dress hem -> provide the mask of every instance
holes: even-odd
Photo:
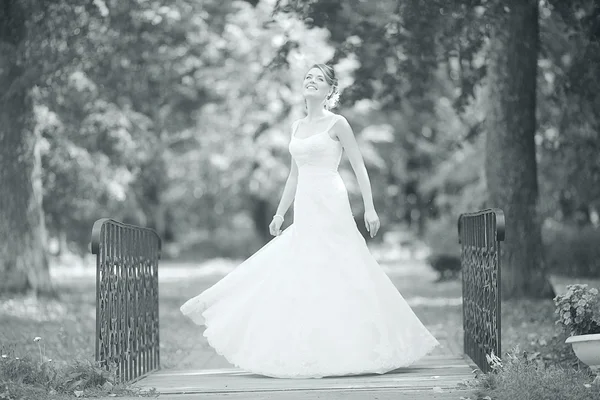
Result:
[[[203,334],[207,341],[210,347],[214,349],[217,354],[225,358],[232,365],[246,372],[273,378],[290,379],[319,379],[333,377],[340,377],[364,375],[374,374],[375,375],[382,375],[400,368],[406,368],[423,358],[440,345],[437,339],[433,338],[433,342],[429,343],[427,347],[410,358],[401,362],[386,364],[378,368],[367,368],[359,370],[351,369],[337,371],[313,373],[294,373],[290,374],[274,373],[270,372],[266,369],[251,367],[235,358],[228,355],[214,341],[206,332],[209,328],[210,323],[206,319],[206,317],[202,311],[203,324],[207,328]]]

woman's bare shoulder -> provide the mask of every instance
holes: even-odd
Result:
[[[333,117],[331,117],[335,120],[334,125],[335,126],[342,126],[349,129],[350,125],[347,119],[343,115],[331,112],[331,113]]]

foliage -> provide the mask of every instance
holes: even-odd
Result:
[[[468,198],[473,191],[471,175],[482,168],[482,160],[459,156],[466,141],[482,133],[486,68],[488,55],[489,24],[502,12],[499,2],[462,1],[440,2],[378,2],[376,7],[360,1],[344,6],[328,1],[281,1],[277,3],[278,11],[295,13],[312,25],[328,27],[337,49],[336,56],[352,54],[362,63],[355,73],[355,84],[344,94],[347,104],[367,100],[379,103],[384,109],[409,116],[415,128],[398,130],[399,135],[426,130],[439,121],[440,129],[432,129],[450,140],[446,142],[435,140],[433,145],[438,153],[434,156],[432,170],[426,167],[428,158],[421,152],[410,151],[404,160],[408,166],[418,159],[419,196],[440,196],[450,204],[455,214],[465,211],[465,207],[456,196],[457,192]],[[591,53],[599,44],[595,21],[599,11],[594,1],[583,0],[569,3],[554,1],[540,3],[541,48],[539,65],[538,106],[540,121],[537,135],[542,215],[546,216],[567,211],[558,199],[566,196],[569,208],[595,203],[595,191],[600,185],[584,185],[597,177],[597,157],[590,156],[597,143],[587,132],[594,126],[596,117],[584,111],[596,109],[599,92],[590,74],[599,63]],[[432,100],[445,95],[457,112],[453,117],[458,123],[431,113]],[[476,179],[475,187],[485,189],[485,182],[481,173]],[[437,88],[446,86],[451,91],[432,97]],[[400,182],[408,182],[410,170],[404,169]],[[417,109],[403,112],[407,102],[417,105]],[[403,141],[394,150],[402,153],[407,146]],[[462,180],[460,185],[447,187],[456,177]],[[589,90],[580,91],[583,81]],[[570,182],[564,189],[558,182]],[[579,108],[580,100],[584,102],[585,109]],[[477,195],[477,203],[486,199]],[[569,112],[561,112],[567,104]],[[577,114],[577,122],[570,115]]]
[[[567,399],[590,400],[600,399],[600,393],[597,389],[596,385],[592,385],[593,378],[589,371],[577,370],[555,366],[547,366],[535,360],[531,360],[526,353],[521,353],[517,347],[500,360],[493,360],[494,372],[478,377],[477,397],[482,399],[489,398],[496,400],[560,400]]]
[[[287,34],[282,27],[292,24],[299,45],[290,50],[290,57],[322,58],[321,52],[328,52],[323,30],[307,31],[301,23],[285,18],[271,19],[269,2],[253,6],[245,2],[222,3],[173,0],[166,3],[136,2],[126,6],[116,1],[100,1],[89,7],[70,7],[69,0],[47,5],[38,24],[33,25],[27,47],[32,59],[45,57],[35,93],[37,131],[41,137],[46,221],[52,235],[76,246],[70,250],[86,251],[89,228],[95,219],[106,216],[153,227],[168,241],[179,240],[191,231],[209,232],[222,225],[230,232],[235,228],[226,222],[225,215],[255,212],[249,205],[257,198],[273,207],[287,168],[287,155],[282,152],[288,133],[291,109],[301,102],[289,88],[300,75],[268,70]]]
[[[588,285],[584,284],[576,284],[567,286],[567,292],[563,295],[555,296],[556,313],[558,316],[556,323],[560,325],[572,335],[578,335],[595,334],[600,333],[600,298],[598,295],[598,290],[595,288],[588,289]]]
[[[72,27],[66,22],[58,26],[80,32],[77,43],[84,58],[65,57],[65,62],[54,65],[54,70],[38,91],[37,101],[42,115],[38,120],[38,129],[48,145],[44,146],[45,207],[51,231],[66,231],[67,237],[84,250],[86,243],[79,240],[95,219],[106,215],[162,228],[156,214],[165,175],[162,149],[169,146],[163,142],[182,129],[193,125],[185,107],[203,104],[194,99],[203,99],[204,82],[188,78],[203,61],[201,57],[203,47],[213,34],[208,28],[198,6],[193,3],[176,1],[162,7],[152,3],[139,2],[123,8],[116,2],[97,2],[97,9],[80,7],[65,8],[63,3],[48,6],[47,14],[53,13],[53,20],[70,17],[69,13],[76,13],[74,20],[88,26]],[[186,36],[186,30],[199,34]],[[214,10],[227,13],[226,8]],[[44,33],[41,27],[35,33]]]
[[[389,214],[392,222],[407,221],[416,233],[423,234],[432,194],[419,190],[419,185],[433,173],[433,166],[453,148],[452,139],[463,136],[463,131],[469,131],[452,106],[456,98],[456,83],[447,75],[451,70],[444,56],[439,57],[440,48],[438,39],[444,35],[438,27],[453,24],[456,18],[471,18],[451,11],[455,4],[449,6],[447,15],[438,11],[440,2],[413,2],[403,3],[388,1],[373,3],[354,1],[347,3],[323,1],[277,1],[276,12],[296,14],[311,26],[326,27],[331,33],[330,41],[335,45],[336,52],[331,61],[334,65],[344,58],[353,58],[360,62],[354,73],[352,85],[346,87],[342,94],[342,103],[351,113],[369,111],[361,123],[367,125],[369,119],[391,126],[393,137],[386,149],[381,150],[384,167],[381,174],[388,184],[378,196],[389,196],[396,207],[383,208]],[[380,172],[369,170],[374,176]]]
[[[28,32],[24,47],[12,53],[29,70],[17,84],[34,83],[35,116],[43,166],[44,207],[48,229],[61,248],[85,252],[92,221],[106,216],[157,228],[175,255],[191,247],[214,248],[220,255],[246,255],[266,240],[266,223],[278,201],[288,168],[287,142],[291,121],[302,115],[302,99],[296,88],[305,68],[316,61],[333,63],[340,75],[342,105],[339,111],[348,117],[358,137],[373,182],[375,202],[385,225],[408,221],[413,230],[427,238],[436,252],[454,251],[454,220],[459,213],[486,206],[486,184],[483,171],[483,143],[489,26],[499,14],[498,1],[469,0],[396,2],[267,0],[234,2],[174,0],[164,2],[100,0],[84,5],[72,0],[51,2],[25,2]],[[581,208],[590,214],[598,205],[599,171],[597,146],[599,88],[593,74],[598,65],[597,2],[590,0],[564,1],[540,1],[541,48],[538,65],[538,130],[536,136],[542,217],[570,221]],[[341,166],[354,203],[360,204],[360,194],[348,163]],[[218,243],[233,232],[243,232],[238,242]]]
[[[600,64],[600,38],[598,20],[600,5],[595,0],[583,0],[568,3],[556,1],[544,2],[540,19],[542,49],[539,57],[538,102],[539,126],[537,135],[542,215],[567,220],[575,219],[577,210],[598,209],[600,174],[597,153],[598,142],[596,133],[600,127],[598,116],[592,111],[600,105],[598,80],[591,78]]]

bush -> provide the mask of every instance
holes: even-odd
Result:
[[[550,365],[549,367],[539,360],[531,360],[526,353],[518,354],[520,350],[516,349],[507,354],[501,362],[497,359],[492,359],[493,372],[477,377],[478,388],[477,393],[478,398],[484,398],[488,397],[495,400],[562,400],[566,399],[579,400],[600,400],[600,391],[597,385],[593,384],[593,375],[585,370],[578,370]]]
[[[600,230],[591,226],[587,226],[581,227],[573,225],[558,223],[554,221],[549,221],[543,225],[542,233],[545,259],[548,270],[555,273],[566,276],[589,277],[600,277],[600,234]]]
[[[427,262],[433,269],[439,273],[438,281],[457,279],[461,270],[461,261],[460,257],[455,255],[441,254],[433,254],[427,258]]]

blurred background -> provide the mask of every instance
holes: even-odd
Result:
[[[485,167],[486,108],[495,88],[488,84],[490,21],[498,11],[485,1],[324,1],[118,0],[21,1],[19,6],[5,7],[0,69],[19,68],[20,80],[4,73],[2,80],[3,93],[27,86],[32,113],[24,112],[11,101],[2,120],[4,132],[20,130],[18,124],[30,124],[39,170],[29,178],[39,187],[50,262],[66,264],[89,253],[90,228],[97,218],[107,217],[156,229],[164,241],[164,258],[199,261],[217,257],[244,259],[270,240],[268,225],[280,199],[291,160],[287,149],[291,123],[305,114],[300,82],[312,63],[330,63],[338,72],[342,94],[338,111],[350,121],[359,142],[372,182],[375,205],[382,221],[381,234],[368,242],[381,253],[410,249],[412,256],[458,255],[456,219],[460,213],[488,207]],[[543,244],[547,269],[564,273],[600,275],[598,202],[600,198],[599,61],[600,14],[597,1],[539,1],[539,41],[535,142]],[[361,196],[352,170],[344,157],[342,170],[359,228],[363,229]]]
[[[591,282],[600,288],[600,0],[0,0],[0,386],[8,385],[8,398],[48,398],[50,391],[104,385],[104,371],[76,360],[94,360],[97,306],[103,296],[130,295],[141,286],[119,284],[110,291],[96,291],[96,261],[89,248],[93,223],[103,217],[154,228],[164,240],[160,272],[160,344],[162,368],[221,368],[207,362],[214,356],[197,326],[180,314],[180,305],[210,286],[271,239],[267,228],[280,200],[291,162],[288,150],[292,122],[305,115],[300,83],[312,63],[328,63],[338,71],[342,101],[337,109],[352,125],[371,179],[375,205],[383,224],[379,234],[366,242],[388,276],[426,326],[457,356],[463,352],[463,291],[457,225],[459,214],[496,206],[506,213],[506,238],[501,247],[502,349],[523,348],[526,360],[580,368],[557,323],[553,297],[565,284]],[[583,382],[550,371],[544,381],[516,369],[514,381],[531,381],[531,390],[549,390],[561,400],[585,388]],[[341,167],[358,227],[365,236],[362,200],[353,170],[344,156]],[[467,278],[483,289],[497,278],[488,267]],[[49,359],[67,375],[48,375]],[[520,384],[512,385],[522,393],[532,392]],[[518,398],[497,386],[508,400]],[[479,260],[490,261],[490,254],[479,253]],[[283,228],[293,221],[290,209]],[[22,376],[32,376],[33,387]]]

